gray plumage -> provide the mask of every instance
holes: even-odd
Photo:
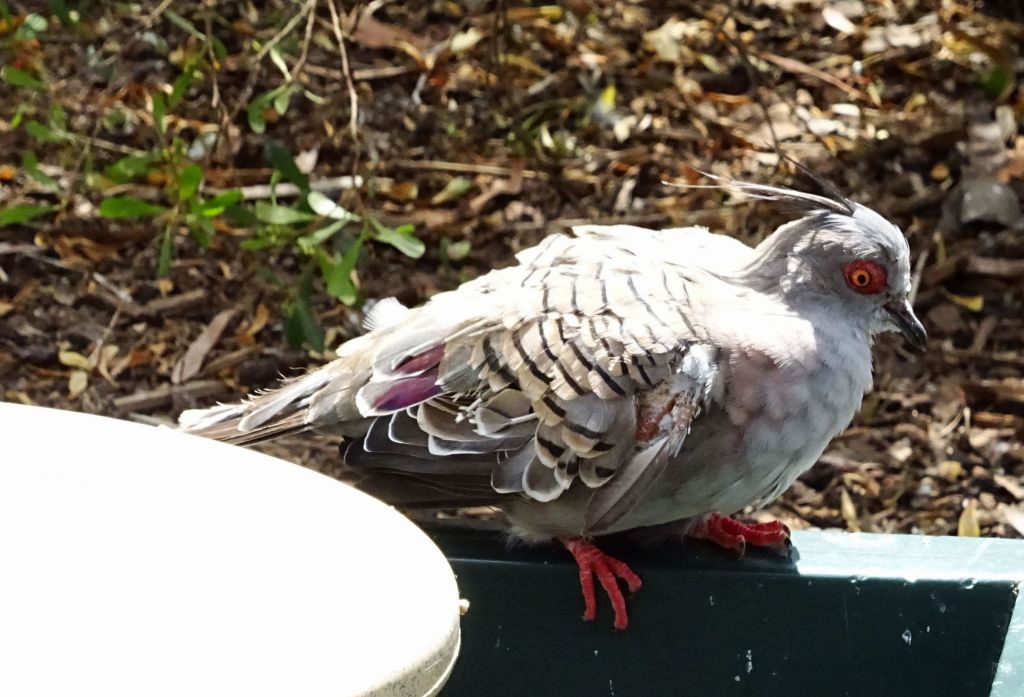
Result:
[[[753,248],[698,227],[656,231],[628,226],[581,226],[570,236],[557,234],[516,255],[517,264],[485,275],[414,309],[383,301],[368,316],[369,333],[341,345],[333,363],[242,403],[183,413],[182,429],[241,444],[305,430],[345,435],[344,459],[372,491],[403,505],[495,504],[504,508],[519,534],[533,538],[589,536],[663,524],[713,512],[728,514],[772,501],[817,460],[830,440],[849,424],[871,382],[871,338],[880,331],[899,330],[919,346],[925,337],[906,300],[910,285],[909,249],[901,231],[872,210],[837,195],[825,197],[760,185],[722,181],[748,194],[789,204],[802,214]]]

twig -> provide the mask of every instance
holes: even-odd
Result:
[[[257,54],[255,58],[255,63],[259,64],[280,41],[294,30],[295,27],[309,14],[314,11],[318,0],[306,0],[299,13],[290,18],[283,28],[266,43]]]
[[[315,23],[316,13],[316,0],[314,0],[314,5],[307,15],[307,23],[299,57],[289,74],[289,82],[295,81],[301,73],[306,63],[312,38],[313,28]]]
[[[300,195],[302,191],[299,187],[288,182],[283,182],[275,185],[261,184],[239,187],[243,200],[267,199],[273,196],[284,198]],[[357,176],[344,175],[342,176],[325,178],[309,183],[309,190],[323,192],[345,190],[362,187],[364,178]],[[209,189],[213,194],[227,192],[228,189]]]
[[[150,28],[162,15],[167,8],[172,4],[173,0],[163,0],[150,14],[142,18],[142,23],[146,28]]]
[[[127,411],[145,411],[150,410],[173,403],[177,398],[185,398],[192,400],[220,395],[229,391],[228,387],[219,380],[199,380],[176,386],[162,385],[155,389],[117,398],[112,401],[115,409]]]
[[[261,60],[304,18],[309,14],[313,13],[318,0],[306,0],[301,10],[286,23],[285,27],[271,38],[256,55],[253,65],[245,84],[234,105],[223,121],[221,129],[224,133],[229,133],[230,125],[249,101],[256,83],[259,77]]]
[[[349,125],[352,137],[355,143],[359,144],[358,119],[359,108],[358,97],[352,77],[344,36],[340,24],[340,18],[334,0],[328,0],[328,6],[330,11],[332,28],[337,42],[342,63],[342,70],[346,83],[350,105],[350,114]]]
[[[908,301],[912,306],[915,301],[921,282],[923,273],[930,255],[930,247],[926,247],[920,254],[916,263],[914,272],[912,276],[911,285],[908,294]]]
[[[103,287],[123,303],[130,305],[136,303],[130,294],[110,281],[103,275],[98,272],[92,272],[91,277],[97,284]],[[117,308],[117,312],[121,312],[121,308]]]
[[[206,40],[205,42],[210,66],[212,87],[211,107],[215,109],[220,105],[219,76],[218,66],[219,62],[216,56],[211,38],[213,34],[212,20],[209,11],[204,16],[204,24]],[[213,148],[209,148],[209,152],[212,152]]]
[[[344,36],[340,22],[340,16],[334,0],[327,0],[331,18],[331,27],[337,42],[342,64],[342,70],[348,92],[350,107],[349,129],[353,141],[352,152],[352,176],[356,177],[360,167],[362,141],[359,135],[358,121],[359,115],[359,102],[353,78]],[[362,207],[362,200],[357,188],[355,192],[357,201]],[[351,15],[358,21],[360,16],[354,8]],[[366,9],[371,12],[380,5],[372,4]]]
[[[812,66],[795,59],[766,52],[760,52],[756,54],[761,58],[774,64],[788,72],[796,74],[804,74],[829,84],[842,90],[855,99],[867,101],[869,96],[864,92],[845,83],[832,75]]]
[[[367,68],[358,68],[351,71],[352,81],[366,81],[389,78],[417,72],[420,70],[419,66],[395,65]],[[320,66],[313,64],[305,65],[305,71],[311,74],[337,81],[343,80],[345,76],[341,70]]]
[[[498,176],[511,176],[520,175],[526,178],[543,179],[549,179],[547,173],[534,170],[520,170],[495,165],[440,161],[434,160],[413,160],[400,159],[389,161],[388,164],[401,168],[423,170],[444,171],[449,172],[483,174]]]

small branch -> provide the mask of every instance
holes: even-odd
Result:
[[[226,135],[231,124],[249,101],[260,73],[260,65],[264,57],[303,19],[314,12],[318,0],[306,0],[300,12],[291,18],[286,25],[265,44],[257,54],[244,87],[231,110],[226,116],[222,125],[222,130]]]
[[[318,0],[306,0],[300,12],[290,18],[283,28],[266,43],[257,54],[255,58],[255,63],[259,64],[274,47],[285,37],[305,18],[314,11]]]
[[[399,159],[387,162],[392,166],[407,169],[441,171],[449,172],[483,174],[497,176],[513,176],[520,175],[526,178],[539,179],[549,179],[547,173],[534,170],[521,170],[489,164],[478,164],[429,160],[413,160]]]
[[[342,69],[348,91],[350,106],[349,128],[354,142],[359,143],[358,120],[359,107],[358,98],[353,80],[343,33],[340,24],[340,18],[334,0],[328,0],[328,6],[330,10],[332,28],[338,44],[342,65]]]
[[[244,200],[268,199],[272,196],[286,198],[299,195],[303,191],[297,186],[288,182],[283,182],[275,185],[261,184],[239,187],[241,193]],[[324,192],[346,190],[361,187],[363,183],[363,177],[344,175],[342,176],[325,178],[310,183],[308,188],[312,191]],[[210,189],[211,193],[221,193],[228,190]]]
[[[301,73],[306,63],[312,38],[313,28],[315,24],[316,14],[316,1],[314,5],[307,15],[307,23],[299,57],[296,63],[290,71],[289,80],[291,82],[295,81]]]
[[[159,19],[167,8],[172,4],[173,0],[163,0],[152,12],[141,20],[143,25],[147,28],[151,28],[154,23]]]

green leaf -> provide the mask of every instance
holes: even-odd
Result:
[[[251,206],[238,204],[229,206],[224,209],[223,214],[228,223],[234,227],[256,229],[260,228],[260,224],[255,214],[254,208]]]
[[[285,115],[290,104],[291,98],[294,93],[293,85],[288,87],[288,88],[281,90],[273,100],[273,105],[276,112],[280,115]]]
[[[168,108],[173,109],[180,103],[193,80],[193,70],[189,68],[175,79],[172,85],[172,92],[167,98],[167,104]]]
[[[317,191],[311,191],[307,196],[307,203],[314,212],[321,216],[347,222],[360,220],[359,216],[354,214],[337,204],[327,196]]]
[[[987,97],[992,100],[997,100],[1001,98],[1013,88],[1014,78],[1013,72],[1005,67],[1000,65],[996,65],[986,72],[979,76],[979,82],[980,86]]]
[[[35,33],[41,33],[46,31],[48,27],[48,23],[46,19],[40,15],[32,13],[25,16],[23,26]]]
[[[106,177],[118,183],[126,183],[148,172],[151,164],[158,159],[156,155],[148,153],[141,155],[132,155],[122,158],[108,167],[104,172]]]
[[[22,159],[22,168],[26,174],[48,191],[54,192],[59,190],[59,184],[52,178],[43,172],[39,167],[37,157],[34,152],[30,150],[26,150],[23,154]]]
[[[247,251],[259,251],[280,245],[279,242],[275,237],[258,235],[246,239],[240,243],[240,247]]]
[[[49,122],[50,126],[59,131],[67,138],[67,115],[64,109],[59,103],[56,103],[51,106],[49,113]]]
[[[193,198],[196,194],[203,178],[203,172],[201,167],[197,164],[192,163],[178,172],[178,201],[186,201]]]
[[[328,101],[327,99],[316,94],[307,89],[303,89],[303,94],[307,99],[315,104],[320,105],[326,104]]]
[[[191,215],[188,218],[188,227],[190,235],[201,247],[205,248],[209,247],[211,241],[216,231],[211,221],[207,218],[199,216]]]
[[[111,218],[131,218],[152,217],[165,212],[165,208],[134,197],[116,196],[104,200],[99,207],[99,213],[102,217]]]
[[[324,332],[315,319],[309,303],[312,283],[312,267],[307,267],[300,282],[298,291],[287,308],[287,315],[284,325],[284,332],[289,342],[296,347],[306,343],[318,351],[322,351],[324,347]]]
[[[166,277],[169,273],[173,255],[173,231],[172,226],[169,222],[165,227],[158,257],[157,272],[157,277]]]
[[[152,113],[154,122],[154,126],[159,134],[162,135],[165,133],[165,122],[167,107],[165,96],[160,92],[153,92],[151,96],[152,102]]]
[[[364,238],[360,236],[352,244],[342,257],[340,261],[324,272],[324,277],[328,293],[348,305],[354,304],[358,297],[358,292],[352,280],[352,272],[358,261],[359,254]]]
[[[264,223],[276,225],[288,225],[310,221],[315,219],[315,216],[309,213],[292,208],[270,203],[263,201],[256,202],[255,210],[257,219]]]
[[[163,16],[167,18],[170,22],[177,26],[199,40],[205,42],[206,38],[205,34],[199,31],[192,22],[170,9],[165,9]]]
[[[218,60],[222,60],[226,59],[229,53],[224,43],[216,37],[212,37],[212,44],[215,56]]]
[[[407,256],[414,258],[420,258],[425,252],[424,242],[413,235],[414,225],[403,225],[396,228],[390,228],[373,219],[370,219],[374,232],[373,236],[375,240],[391,245]]]
[[[313,255],[320,246],[340,230],[348,221],[334,221],[326,226],[306,235],[299,237],[296,241],[297,246],[307,255]]]
[[[269,52],[270,57],[275,66],[280,70],[286,80],[291,78],[290,72],[281,54],[276,46],[272,46]]]
[[[8,65],[2,68],[2,77],[5,82],[15,87],[21,87],[41,91],[45,91],[47,87],[46,83],[30,73]]]
[[[24,223],[55,211],[58,207],[30,204],[26,204],[0,209],[0,228],[8,225]]]
[[[264,134],[266,127],[266,123],[263,111],[272,102],[276,95],[276,89],[258,96],[251,100],[247,108],[247,117],[250,127],[255,134]]]
[[[239,203],[242,199],[242,192],[238,190],[231,190],[220,194],[199,205],[198,213],[207,218],[212,218],[221,214],[227,209]]]
[[[25,125],[25,129],[32,138],[41,143],[56,143],[61,142],[67,139],[67,135],[65,132],[56,130],[36,120],[30,120]]]
[[[12,130],[18,127],[23,119],[26,113],[29,113],[30,107],[26,104],[19,104],[13,117],[10,122],[10,127]]]
[[[62,25],[67,28],[72,27],[76,24],[75,18],[77,17],[77,12],[73,17],[64,0],[50,0],[49,5],[51,13],[57,16]]]
[[[299,187],[303,192],[307,192],[309,188],[309,178],[299,170],[289,150],[278,142],[269,140],[264,147],[264,159],[288,181]]]
[[[436,194],[431,200],[432,205],[438,205],[455,199],[467,193],[473,186],[472,181],[464,177],[458,176],[449,180],[444,189]]]
[[[461,261],[468,255],[471,250],[471,243],[467,240],[460,240],[462,241],[448,243],[445,247],[445,253],[447,258],[451,261]]]

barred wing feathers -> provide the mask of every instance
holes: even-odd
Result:
[[[594,490],[589,528],[604,528],[629,511],[678,449],[717,379],[716,352],[690,316],[688,273],[677,236],[615,228],[586,228],[576,237],[554,235],[517,255],[518,265],[489,273],[406,313],[391,306],[372,321],[374,331],[342,345],[333,363],[242,404],[182,414],[185,429],[243,443],[304,428],[348,436],[343,459],[354,470],[390,472],[433,485],[457,498],[460,490],[522,495],[539,502],[553,501],[574,485]],[[643,420],[653,412],[660,414],[653,426]]]

